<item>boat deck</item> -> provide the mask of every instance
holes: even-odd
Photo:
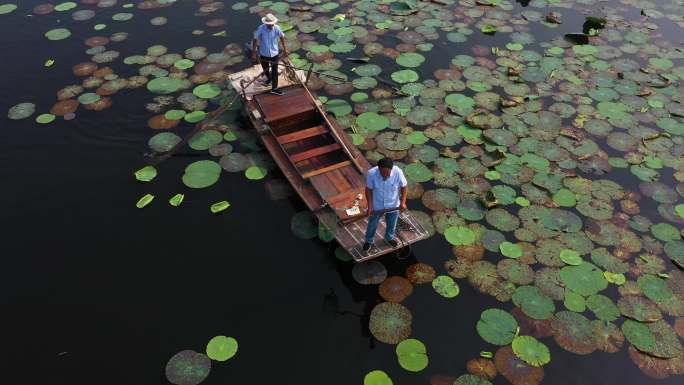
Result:
[[[245,111],[265,146],[287,179],[309,208],[325,226],[334,231],[335,237],[339,244],[350,253],[355,261],[364,261],[402,248],[427,237],[429,233],[407,212],[401,213],[397,234],[400,245],[395,248],[382,240],[385,230],[384,220],[380,222],[374,247],[368,253],[362,250],[367,222],[367,206],[364,194],[365,184],[365,172],[371,167],[363,155],[350,141],[334,119],[328,116],[320,102],[299,81],[288,78],[285,86],[280,88],[284,95],[275,95],[268,93],[268,86],[263,91],[242,89],[240,79],[259,76],[261,70],[260,66],[254,66],[241,73],[231,75],[231,82],[238,92],[243,93]],[[303,73],[297,73],[299,80],[303,79]]]

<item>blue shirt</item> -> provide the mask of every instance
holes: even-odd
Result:
[[[276,57],[279,53],[279,38],[286,36],[276,24],[271,30],[264,23],[254,32],[254,38],[258,40],[258,51],[261,56],[270,57]]]
[[[372,190],[373,202],[373,209],[377,211],[396,208],[400,206],[400,187],[407,187],[407,181],[401,169],[394,165],[389,176],[385,181],[382,176],[377,166],[369,169],[366,179],[366,187]]]

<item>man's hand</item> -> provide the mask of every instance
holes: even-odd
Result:
[[[255,62],[257,61],[257,56],[256,51],[253,51],[251,58],[252,61]]]
[[[406,203],[405,202],[401,202],[403,203],[400,203],[400,211],[404,211],[408,210],[407,207]]]
[[[369,205],[367,209],[367,212],[369,216],[373,214],[374,210],[372,206],[373,205]]]
[[[289,56],[289,51],[286,49],[284,49],[283,52],[283,54],[285,57]]]

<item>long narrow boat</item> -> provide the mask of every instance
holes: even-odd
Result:
[[[283,95],[275,95],[268,92],[269,88],[251,80],[262,75],[261,67],[256,65],[230,76],[231,85],[243,98],[244,111],[264,145],[286,178],[307,206],[326,227],[333,232],[337,241],[357,262],[369,260],[405,247],[428,237],[428,233],[409,212],[401,212],[397,231],[399,246],[393,247],[384,241],[385,223],[381,221],[377,231],[375,245],[367,252],[361,250],[368,221],[367,206],[364,194],[366,172],[371,166],[361,152],[352,144],[334,118],[326,113],[323,105],[306,86],[307,74],[300,70],[280,70],[279,83]]]

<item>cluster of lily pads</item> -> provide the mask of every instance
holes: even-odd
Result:
[[[380,261],[356,264],[351,272],[358,284],[377,285],[382,302],[371,311],[369,329],[378,341],[396,345],[396,361],[410,373],[429,367],[429,349],[412,334],[413,315],[401,302],[425,284],[452,303],[464,283],[502,302],[502,309],[485,309],[474,328],[483,339],[483,351],[464,365],[468,373],[449,379],[454,384],[488,384],[499,374],[515,385],[539,385],[550,357],[549,342],[575,354],[628,350],[630,358],[648,377],[659,378],[684,374],[684,272],[684,133],[683,52],[662,33],[660,23],[684,27],[678,3],[622,1],[618,8],[603,5],[600,17],[588,18],[570,32],[540,41],[532,31],[542,28],[552,35],[583,14],[594,14],[599,4],[593,0],[569,1],[533,0],[523,9],[510,0],[412,1],[387,0],[223,2],[198,0],[196,14],[205,19],[204,27],[222,29],[224,13],[276,14],[286,35],[293,65],[315,71],[308,84],[370,161],[391,156],[407,175],[412,213],[436,238],[430,242],[449,242],[453,252],[439,269],[424,263],[412,264],[403,275],[390,275]],[[239,102],[219,116],[208,116],[207,111],[234,98],[226,80],[229,73],[247,64],[239,45],[233,42],[217,54],[197,45],[177,54],[158,44],[137,55],[121,58],[113,46],[127,38],[125,31],[85,39],[90,60],[72,67],[79,81],[60,90],[57,103],[35,121],[48,124],[58,116],[73,119],[78,108],[99,110],[110,107],[117,91],[139,87],[151,93],[149,127],[158,131],[147,143],[155,154],[169,153],[181,146],[208,153],[208,158],[191,163],[180,178],[188,189],[211,187],[223,172],[244,172],[249,179],[261,179],[275,166],[259,146],[255,133],[239,123]],[[310,212],[295,214],[291,230],[298,237],[329,242],[335,238],[329,224],[318,223]],[[73,10],[73,20],[89,21],[93,14],[70,3],[34,8],[34,15]],[[36,113],[36,105],[22,102],[9,110],[10,119],[24,119]],[[274,200],[290,193],[287,183],[270,178],[265,185]],[[366,374],[364,385],[392,385],[392,379],[381,369]],[[136,4],[141,11],[173,5],[175,1],[147,0]],[[59,27],[45,33],[49,40],[72,39],[70,30]],[[134,174],[139,181],[152,181],[158,170],[148,165]],[[185,142],[180,131],[202,121],[209,124]],[[120,62],[138,74],[122,79],[112,67]],[[115,1],[81,0],[81,4],[104,8],[118,6]],[[125,9],[111,15],[115,24],[137,15]],[[186,354],[199,373],[207,366],[200,356]],[[503,46],[491,46],[491,35],[507,38]],[[155,198],[147,193],[137,204],[143,208]],[[16,10],[16,5],[0,5],[0,15]],[[185,195],[178,193],[168,203],[179,206]],[[334,255],[348,262],[351,256],[339,248]],[[211,207],[216,213],[229,206],[224,200]],[[152,17],[152,26],[165,25],[165,18]],[[96,24],[94,31],[106,30],[108,25]],[[636,6],[642,17],[630,16]]]

